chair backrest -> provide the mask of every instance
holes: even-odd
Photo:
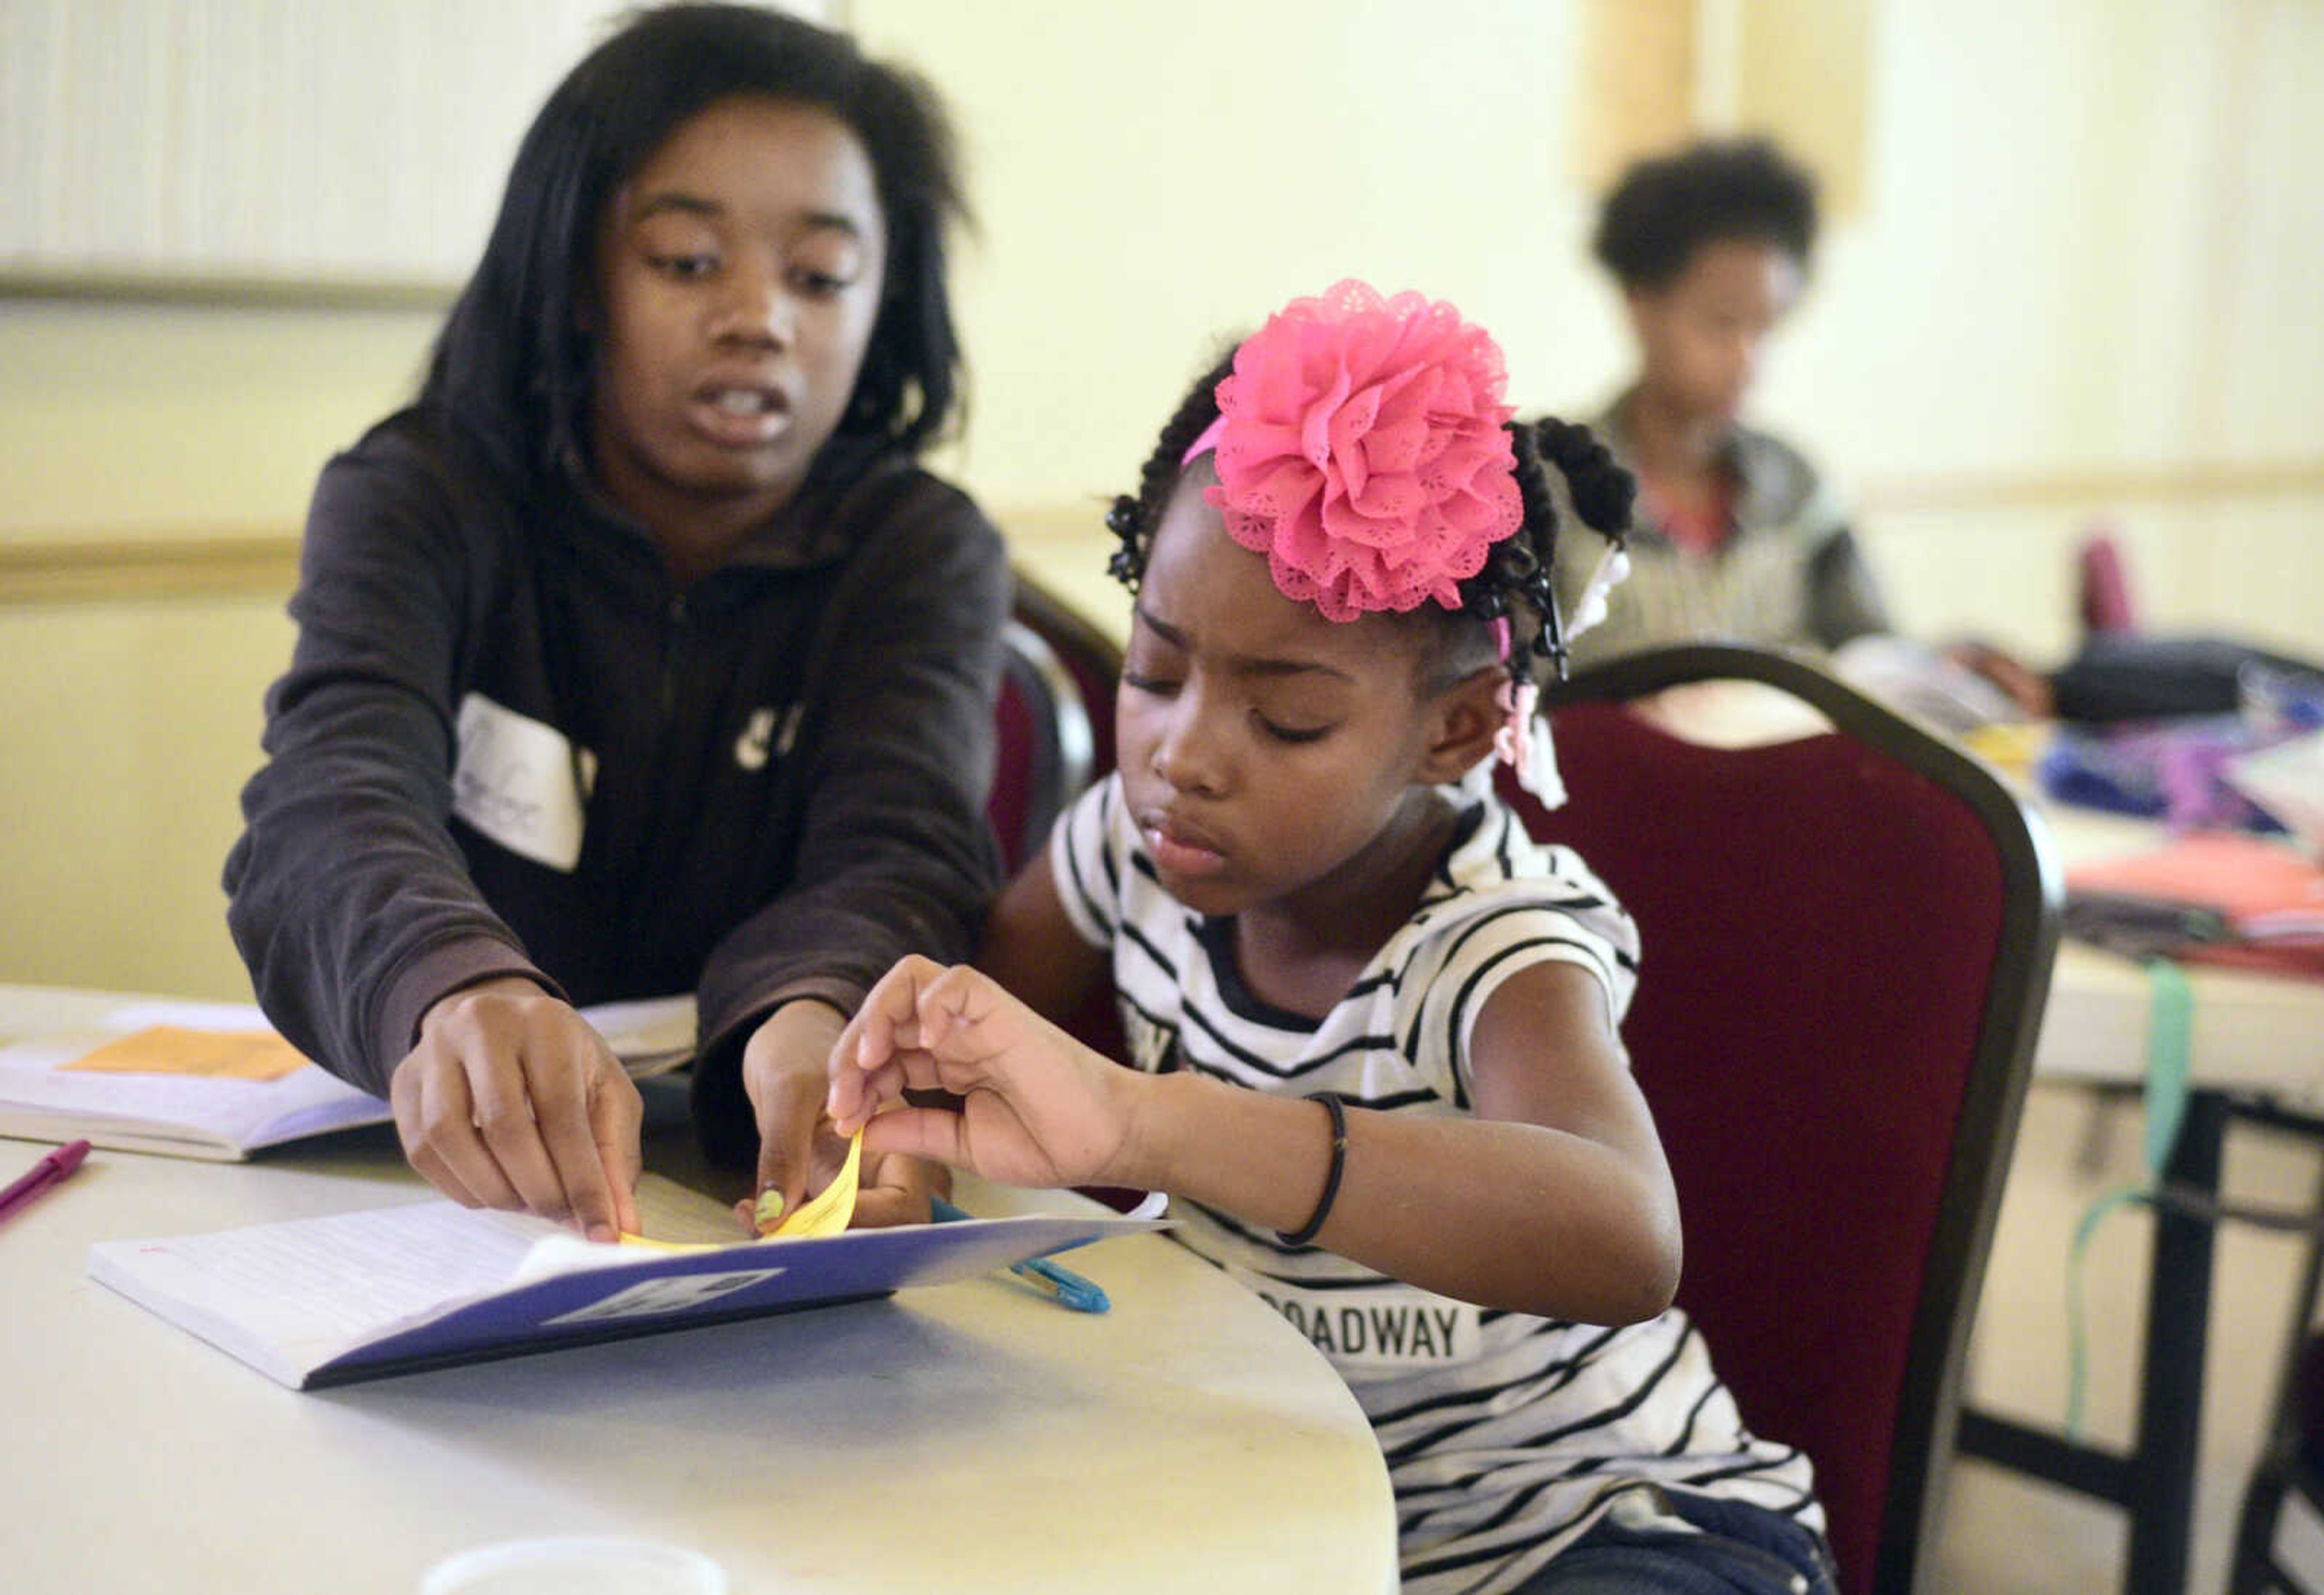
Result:
[[[1057,814],[1087,779],[1091,761],[1089,722],[1076,689],[1046,641],[1013,619],[1002,632],[1002,667],[995,705],[997,742],[994,779],[986,802],[986,815],[1009,872],[1013,874],[1041,843]]]
[[[1815,1463],[1843,1590],[1854,1595],[1910,1595],[1924,1579],[1958,1414],[1962,1360],[2022,1102],[2058,933],[2060,881],[2044,831],[1985,767],[1802,660],[1736,647],[1656,650],[1579,674],[1552,694],[1554,744],[1571,798],[1553,814],[1504,783],[1536,834],[1574,846],[1638,920],[1644,950],[1638,994],[1623,1034],[1665,1146],[1680,1194],[1686,1252],[1679,1300],[1698,1323],[1754,1432],[1803,1448]],[[1772,685],[1819,711],[1833,729],[1771,746],[1707,747],[1660,729],[1625,705],[1671,687],[1729,678]]]
[[[1066,770],[1052,786],[1055,798],[1044,818],[1038,811],[1019,812],[1002,794],[1010,765],[1007,682],[1001,705],[1002,770],[988,807],[1007,855],[1011,850],[1001,815],[1013,816],[1018,841],[1009,864],[1012,873],[1045,843],[1056,814],[1088,784],[1112,770],[1115,756],[1115,695],[1122,657],[1120,647],[1069,604],[1019,571],[1009,637],[1013,649],[1028,638],[1045,650],[1048,663],[1038,673],[1054,700],[1066,705],[1084,729],[1064,734],[1086,749],[1085,765]],[[1110,988],[1093,992],[1066,1025],[1072,1034],[1111,1057],[1125,1056],[1122,1033]],[[1124,1207],[1145,1194],[1092,1190],[1090,1194]]]
[[[1122,658],[1120,645],[1065,600],[1019,570],[1011,618],[1045,642],[1074,685],[1089,723],[1091,736],[1091,779],[1110,771],[1113,765],[1115,695]]]
[[[1020,573],[1011,618],[1003,629],[1002,670],[995,710],[998,742],[995,774],[985,810],[1008,870],[1013,874],[1044,843],[1058,812],[1095,777],[1111,768],[1113,688],[1120,655],[1102,633]]]

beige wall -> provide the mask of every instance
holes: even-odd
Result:
[[[1864,494],[1868,537],[1914,627],[1981,629],[2041,655],[2067,643],[2065,549],[2089,516],[2116,511],[2154,612],[2173,623],[2230,627],[2324,653],[2324,298],[2311,289],[2324,219],[2307,152],[2324,144],[2324,11],[2305,0],[2074,0],[2032,9],[1997,0],[1885,0],[1874,6],[1862,188],[1768,380],[1764,410]],[[971,444],[950,461],[1040,565],[1114,614],[1095,513],[1133,475],[1162,417],[1220,337],[1343,273],[1448,296],[1504,338],[1521,403],[1577,410],[1606,397],[1623,370],[1612,300],[1583,260],[1590,197],[1571,180],[1580,10],[1563,0],[1139,0],[1075,6],[1047,0],[853,0],[851,19],[878,49],[915,60],[947,88],[965,133],[985,238],[964,254],[959,292],[977,379]],[[260,725],[259,695],[288,651],[278,591],[163,603],[0,603],[0,976],[238,994],[215,882]],[[409,391],[434,326],[432,313],[69,305],[0,298],[0,565],[32,543],[290,535],[321,460]]]
[[[2241,630],[2324,652],[2324,300],[2313,284],[2324,249],[2324,189],[2306,152],[2323,145],[2324,9],[2300,0],[2070,0],[2030,9],[2006,0],[1885,0],[1873,7],[1861,180],[1851,212],[1829,227],[1818,281],[1767,373],[1761,410],[1863,498],[1866,531],[1909,626],[1987,632],[2041,656],[2067,647],[2070,543],[2092,518],[2112,512],[2134,546],[2158,619]],[[1039,0],[855,0],[858,30],[942,81],[964,114],[989,236],[963,275],[962,300],[978,377],[977,430],[957,468],[992,505],[1093,504],[1130,481],[1160,421],[1220,335],[1251,324],[1279,300],[1351,273],[1450,298],[1502,337],[1521,405],[1587,411],[1609,397],[1626,367],[1613,296],[1585,257],[1591,198],[1566,175],[1582,166],[1578,51],[1596,36],[1577,1],[1388,0],[1060,6]],[[2241,461],[2269,491],[2184,492],[2190,472]]]
[[[415,386],[439,316],[436,310],[372,311],[93,304],[0,299],[0,539],[296,531],[319,464]]]
[[[242,998],[247,987],[225,933],[218,871],[236,830],[235,793],[258,760],[262,692],[287,660],[291,635],[279,589],[159,601],[0,603],[0,981],[54,982]],[[410,386],[433,330],[433,315],[107,307],[0,300],[0,576],[30,542],[226,539],[295,534],[317,468]]]

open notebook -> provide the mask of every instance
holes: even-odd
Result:
[[[444,1199],[177,1238],[101,1242],[89,1251],[89,1276],[289,1388],[312,1388],[445,1366],[854,1301],[911,1286],[951,1283],[1095,1240],[1162,1227],[1157,1221],[1117,1216],[1087,1203],[1086,1210],[756,1241],[736,1239],[733,1213],[714,1199],[649,1175],[637,1190],[644,1233],[660,1242],[721,1242],[680,1249],[589,1243],[544,1219],[464,1209]]]
[[[241,1160],[258,1149],[341,1129],[389,1120],[389,1105],[302,1059],[274,1036],[255,1007],[226,1003],[124,1003],[97,1027],[37,1036],[0,1046],[0,1136],[56,1141],[84,1138],[101,1148],[217,1160]],[[677,1068],[692,1056],[696,1010],[689,996],[583,1009],[634,1079]]]

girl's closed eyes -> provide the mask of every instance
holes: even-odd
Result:
[[[1338,721],[1324,714],[1271,708],[1261,699],[1254,698],[1246,708],[1250,724],[1266,737],[1292,746],[1319,742],[1337,729]],[[1151,697],[1167,700],[1176,697],[1185,687],[1184,671],[1166,668],[1142,669],[1133,663],[1125,663],[1119,678],[1122,687]]]

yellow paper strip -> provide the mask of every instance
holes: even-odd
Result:
[[[862,1136],[861,1129],[851,1141],[843,1167],[826,1188],[787,1216],[769,1239],[808,1238],[844,1232],[851,1222],[859,1188]]]
[[[861,1131],[852,1140],[841,1171],[823,1192],[797,1209],[779,1227],[760,1236],[761,1240],[813,1238],[844,1232],[851,1222],[860,1185]],[[619,1244],[660,1253],[692,1253],[726,1249],[722,1244],[663,1241],[623,1231],[619,1237]]]

